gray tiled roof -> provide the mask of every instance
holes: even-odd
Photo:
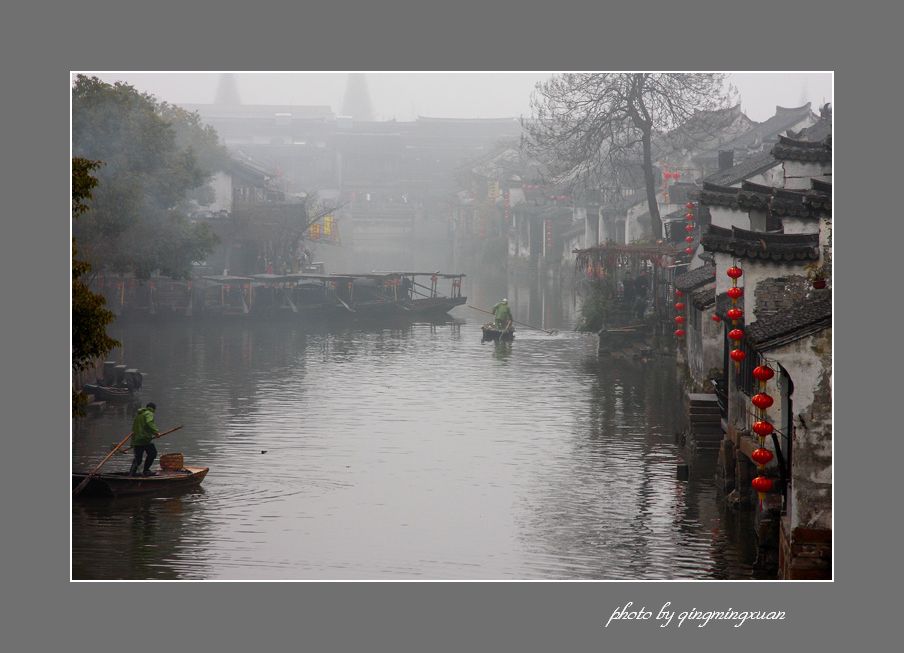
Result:
[[[739,258],[769,260],[777,262],[803,262],[819,259],[819,234],[781,234],[749,231],[736,228],[726,229],[709,224],[702,236],[701,243],[705,250],[730,254]]]
[[[770,152],[761,152],[747,158],[730,168],[717,172],[705,177],[702,181],[721,186],[732,186],[744,180],[762,173],[776,166],[780,163]]]
[[[746,336],[749,343],[760,351],[767,351],[831,327],[832,319],[832,303],[831,290],[816,291],[789,310],[752,322],[746,328]]]
[[[705,286],[701,289],[694,292],[691,296],[691,302],[697,310],[703,310],[715,304],[716,303],[715,284],[713,283],[712,287]]]
[[[783,136],[779,137],[779,142],[772,148],[771,152],[777,159],[807,162],[832,162],[832,139],[830,135],[822,141],[817,142],[798,140]]]
[[[678,276],[674,280],[674,284],[675,288],[686,292],[698,288],[703,285],[714,280],[716,272],[714,265],[705,265]]]

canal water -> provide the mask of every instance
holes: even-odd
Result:
[[[160,453],[182,451],[187,464],[211,467],[201,489],[172,497],[74,500],[72,511],[72,576],[77,579],[728,579],[754,576],[749,521],[719,507],[711,466],[698,466],[686,482],[675,477],[683,453],[674,438],[682,423],[674,359],[663,357],[647,363],[597,359],[595,336],[572,332],[575,316],[572,299],[536,288],[509,286],[503,281],[464,288],[475,306],[486,308],[507,293],[518,320],[555,330],[554,334],[519,326],[512,345],[481,344],[480,326],[489,316],[469,307],[457,307],[448,321],[316,332],[285,323],[200,323],[122,324],[111,331],[124,345],[117,355],[146,374],[140,399],[156,402],[159,428],[185,427],[157,442]],[[136,406],[121,406],[75,423],[72,469],[88,469],[128,432]],[[108,470],[127,469],[131,457],[123,454],[109,462]]]

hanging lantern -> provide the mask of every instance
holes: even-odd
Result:
[[[679,315],[674,318],[675,323],[680,325],[684,323],[686,319],[685,318],[684,316]]]
[[[736,279],[740,278],[743,274],[743,272],[740,268],[736,266],[732,266],[726,270],[726,274],[732,279]]]
[[[744,351],[740,349],[735,349],[730,352],[730,356],[735,363],[740,363],[747,357]]]
[[[751,452],[751,459],[759,465],[765,465],[769,463],[774,457],[771,451],[765,448],[761,447]]]
[[[687,202],[685,205],[686,208],[689,209],[689,210],[694,208],[694,204],[691,202]]]
[[[736,299],[740,298],[743,294],[743,289],[737,286],[733,286],[727,290],[727,295],[732,299]]]
[[[770,422],[762,420],[758,420],[752,425],[752,429],[758,436],[763,437],[769,436],[774,430],[773,426]]]
[[[685,336],[685,330],[679,328],[674,331],[674,335],[679,338],[681,338]]]
[[[758,408],[764,410],[768,408],[773,405],[774,401],[772,397],[765,393],[758,393],[752,397],[751,402]]]
[[[684,251],[686,254],[690,255],[692,254],[694,250],[690,247],[686,247]]]
[[[694,237],[689,235],[687,236],[686,236],[684,240],[688,243],[692,243],[694,239]]]
[[[771,490],[773,486],[773,482],[770,478],[763,476],[758,476],[751,481],[752,488],[759,492],[767,492]]]
[[[717,323],[721,322],[721,318],[718,314],[714,314],[711,319],[712,319],[713,322],[717,322]]]
[[[679,289],[676,289],[675,293],[677,297],[682,297],[684,296],[684,292]]]
[[[675,305],[675,309],[678,311],[683,311],[685,308],[685,304],[682,302],[677,302]]]
[[[756,367],[753,371],[753,375],[759,382],[765,382],[774,377],[774,371],[770,367],[761,365]]]
[[[685,214],[685,219],[688,221],[693,221],[694,219],[694,214],[689,212]]]
[[[742,339],[745,335],[743,330],[738,328],[734,328],[728,333],[728,337],[733,340],[738,341]]]
[[[738,320],[742,318],[743,314],[743,310],[738,308],[731,308],[726,313],[728,318],[732,320]]]
[[[694,226],[692,224],[688,224],[685,226],[685,230],[688,232],[690,232],[694,230]]]

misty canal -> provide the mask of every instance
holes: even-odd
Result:
[[[173,497],[74,500],[72,512],[72,575],[73,579],[718,579],[751,577],[753,553],[745,520],[719,507],[714,480],[704,467],[686,482],[675,478],[682,453],[674,438],[681,424],[674,359],[662,358],[650,363],[597,359],[595,336],[574,332],[572,298],[508,288],[502,283],[471,286],[469,303],[486,308],[507,291],[517,319],[560,331],[552,335],[520,326],[512,345],[481,344],[480,326],[488,316],[459,306],[448,321],[317,332],[286,323],[177,322],[116,325],[110,333],[123,342],[122,359],[146,374],[140,400],[156,402],[158,427],[185,426],[157,444],[160,453],[183,452],[186,464],[211,467],[202,488]],[[129,431],[136,406],[122,406],[76,422],[72,468],[88,469]],[[127,469],[130,456],[114,457],[107,470]]]

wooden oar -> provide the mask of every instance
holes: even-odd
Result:
[[[157,439],[182,428],[183,428],[183,424],[173,428],[167,431],[159,433],[152,438],[152,440]],[[133,449],[134,448],[130,446],[120,450],[119,453],[124,454]]]
[[[77,496],[87,485],[91,479],[100,469],[114,454],[117,451],[131,438],[132,433],[130,432],[92,471],[85,477],[73,491],[73,497]]]
[[[514,323],[547,333],[549,335],[554,335],[559,332],[556,330],[548,330],[514,320],[511,321]],[[469,304],[467,306],[476,310],[492,315],[494,315],[493,312],[484,310]]]

